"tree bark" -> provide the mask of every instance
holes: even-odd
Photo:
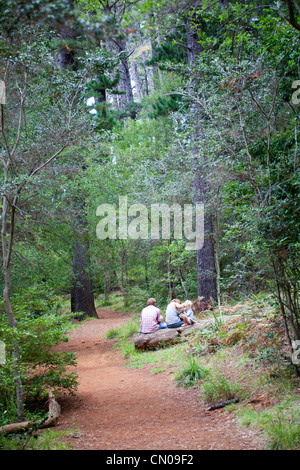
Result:
[[[220,309],[221,301],[221,289],[220,285],[221,279],[220,269],[219,248],[219,238],[220,234],[219,227],[219,212],[218,207],[215,211],[214,224],[214,230],[215,242],[214,246],[215,256],[216,281],[217,298],[218,306]]]
[[[110,51],[117,54],[120,54],[120,61],[119,68],[120,72],[119,91],[123,93],[114,96],[118,97],[117,98],[118,106],[119,109],[124,109],[126,105],[134,102],[130,71],[129,66],[128,59],[126,53],[126,44],[125,40],[121,39],[117,41],[107,40],[107,46]],[[132,112],[131,116],[134,120],[135,116],[135,112]]]
[[[193,65],[197,59],[197,57],[203,49],[199,42],[199,38],[197,32],[198,29],[201,29],[202,25],[201,24],[201,19],[195,10],[187,19],[187,39],[188,57],[188,61],[189,65]],[[200,6],[202,2],[200,1],[194,1],[194,9]]]
[[[84,240],[80,239],[75,243],[73,261],[73,279],[71,295],[71,308],[72,312],[82,312],[83,316],[79,319],[84,319],[87,317],[97,317],[97,314],[95,306],[91,280],[89,272],[89,268],[88,249]]]
[[[97,316],[94,300],[91,279],[90,281],[88,251],[86,239],[84,235],[85,227],[85,223],[83,219],[83,214],[85,213],[84,194],[74,197],[74,209],[76,213],[75,220],[76,241],[74,247],[73,261],[72,262],[73,274],[71,294],[71,311],[75,313],[83,313],[82,320],[88,316]],[[73,69],[76,69],[76,59],[74,51],[66,45],[58,52],[57,61],[60,67],[64,68],[71,65]],[[67,26],[63,34],[64,38],[76,37],[74,31],[69,31]],[[102,90],[102,96],[98,98],[98,102],[105,101],[105,90]],[[85,169],[84,164],[81,169]]]
[[[136,92],[138,101],[141,102],[143,97],[142,86],[141,80],[138,69],[138,64],[135,62],[132,63],[133,74],[135,85]]]
[[[198,291],[198,296],[203,297],[205,302],[211,300],[211,299],[216,300],[216,285],[215,264],[213,238],[213,224],[212,215],[209,211],[208,198],[209,190],[209,186],[207,182],[204,167],[196,170],[196,178],[194,182],[194,203],[204,203],[204,244],[202,248],[196,252],[197,283]]]
[[[155,88],[153,81],[152,70],[149,69],[146,64],[146,58],[144,52],[142,52],[141,57],[142,57],[144,72],[144,81],[145,93],[148,97],[150,91],[153,91]]]
[[[2,220],[1,231],[2,253],[2,265],[4,280],[4,286],[3,295],[4,307],[8,320],[9,325],[12,329],[17,327],[17,323],[12,310],[10,296],[11,287],[10,272],[10,263],[11,259],[15,228],[15,216],[16,206],[18,199],[18,195],[10,196],[13,200],[9,204],[9,194],[4,193],[2,199]],[[12,371],[15,383],[17,414],[19,420],[23,420],[24,408],[24,396],[23,387],[19,364],[20,358],[19,345],[17,339],[12,339]],[[7,162],[1,154],[4,174],[4,188],[8,178],[8,174],[10,167],[16,173],[14,165],[14,153],[17,147],[17,141],[12,152],[7,145],[6,149],[8,156]],[[25,100],[26,93],[25,88],[21,99],[19,128],[18,135],[21,130],[23,107]],[[6,145],[4,123],[4,104],[1,104],[1,131]],[[10,228],[8,225],[8,218],[10,215]]]
[[[213,222],[211,213],[209,211],[209,185],[207,180],[205,159],[200,160],[199,156],[200,152],[200,146],[205,145],[204,138],[201,134],[201,130],[196,123],[192,137],[194,142],[192,151],[193,153],[192,163],[195,177],[194,182],[194,204],[199,203],[204,203],[204,245],[202,249],[196,251],[196,257],[197,279],[198,296],[203,297],[205,302],[211,299],[216,300],[216,281],[214,260],[213,233]],[[201,53],[202,47],[198,41],[197,29],[201,29],[201,18],[196,10],[201,5],[201,1],[196,1],[192,4],[195,9],[187,19],[187,35],[188,61],[191,68],[191,74],[193,74],[193,68],[197,60],[197,56]],[[197,122],[197,116],[199,113],[198,105],[193,104],[195,117],[195,122]],[[196,80],[192,78],[191,84],[193,88],[197,86]]]

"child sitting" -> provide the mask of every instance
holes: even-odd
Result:
[[[184,308],[182,319],[184,320],[184,324],[190,324],[194,323],[194,313],[192,309],[192,303],[190,300],[186,300],[182,305]]]

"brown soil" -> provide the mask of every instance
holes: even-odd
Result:
[[[263,448],[263,443],[258,434],[248,429],[237,426],[233,416],[222,411],[205,412],[205,407],[199,402],[197,390],[186,390],[176,386],[171,376],[166,373],[151,374],[148,366],[143,369],[132,369],[127,367],[120,353],[114,349],[114,341],[105,339],[104,334],[109,330],[115,328],[128,321],[129,314],[100,309],[98,313],[99,318],[81,324],[79,328],[72,330],[69,335],[69,342],[61,345],[59,350],[76,352],[79,386],[75,397],[69,397],[61,401],[62,411],[56,430],[71,430],[69,436],[75,450],[224,450],[257,450]]]

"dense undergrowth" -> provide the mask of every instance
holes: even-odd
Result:
[[[294,375],[294,370],[288,356],[288,349],[285,338],[284,329],[271,296],[255,296],[223,306],[213,312],[206,312],[201,316],[215,316],[215,323],[208,328],[196,331],[178,344],[153,351],[138,352],[135,348],[131,336],[139,330],[139,314],[133,315],[130,322],[118,329],[109,331],[107,337],[116,339],[115,347],[121,351],[125,358],[129,367],[141,368],[147,365],[153,374],[164,372],[171,374],[178,385],[187,389],[196,388],[199,392],[200,403],[206,407],[230,400],[235,402],[223,408],[221,412],[233,414],[240,425],[248,426],[259,431],[267,449],[285,450],[300,449],[300,384]]]

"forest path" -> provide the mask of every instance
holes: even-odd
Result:
[[[149,368],[133,369],[126,367],[125,362],[120,353],[114,349],[114,340],[107,340],[104,336],[107,331],[120,326],[129,320],[130,314],[98,309],[99,319],[94,319],[84,323],[69,333],[69,342],[60,345],[59,351],[76,352],[79,386],[75,397],[68,397],[61,402],[62,412],[56,430],[76,429],[74,437],[70,434],[74,450],[221,450],[250,450],[262,448],[262,443],[257,434],[249,429],[238,427],[231,415],[226,415],[219,411],[206,413],[204,407],[199,403],[197,390],[186,390],[177,386],[167,373],[150,374]]]

